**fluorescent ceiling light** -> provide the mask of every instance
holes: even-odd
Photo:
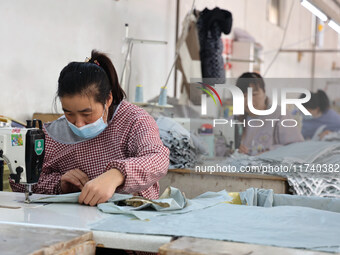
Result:
[[[327,17],[324,13],[317,8],[309,2],[306,0],[302,0],[301,5],[303,6],[311,12],[321,20],[324,22],[326,22],[328,18]]]
[[[332,20],[330,20],[328,24],[328,25],[338,33],[340,34],[340,27],[337,23]]]

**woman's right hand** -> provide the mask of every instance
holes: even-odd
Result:
[[[249,152],[248,148],[245,146],[241,144],[238,150],[240,152],[238,153],[248,154]]]
[[[61,189],[62,193],[71,193],[81,191],[82,189],[89,180],[88,176],[82,171],[79,169],[74,169],[66,172],[61,178]]]

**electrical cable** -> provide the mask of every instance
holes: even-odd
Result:
[[[291,16],[292,11],[295,3],[295,0],[292,0],[292,2],[288,16],[287,22],[285,28],[284,27],[284,32],[282,38],[279,48],[276,53],[263,75],[263,77],[265,77],[271,67],[277,58],[283,45],[285,39],[288,26],[290,22]]]

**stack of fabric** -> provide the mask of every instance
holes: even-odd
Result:
[[[162,116],[157,119],[157,124],[159,128],[160,136],[163,143],[170,151],[170,168],[193,168],[200,154],[205,154],[206,152],[204,146],[194,134],[192,134],[181,125],[172,119]]]
[[[279,175],[287,178],[292,194],[301,195],[340,198],[340,166],[339,162],[340,146],[339,142],[313,141],[304,141],[306,142],[295,143],[280,147],[274,150],[266,152],[257,156],[249,156],[244,154],[236,153],[226,160],[225,164],[236,166],[239,171],[242,166],[253,166],[257,167],[258,173]],[[285,167],[283,171],[270,172],[268,166],[272,166]]]

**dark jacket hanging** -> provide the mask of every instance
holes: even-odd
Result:
[[[199,34],[200,49],[200,53],[202,72],[202,78],[214,78],[214,82],[215,84],[219,83],[220,84],[225,82],[225,75],[224,64],[222,56],[223,46],[221,39],[221,33],[229,34],[231,30],[232,24],[232,14],[228,11],[220,9],[216,7],[212,11],[206,8],[200,12],[198,21],[197,22],[197,26]]]

